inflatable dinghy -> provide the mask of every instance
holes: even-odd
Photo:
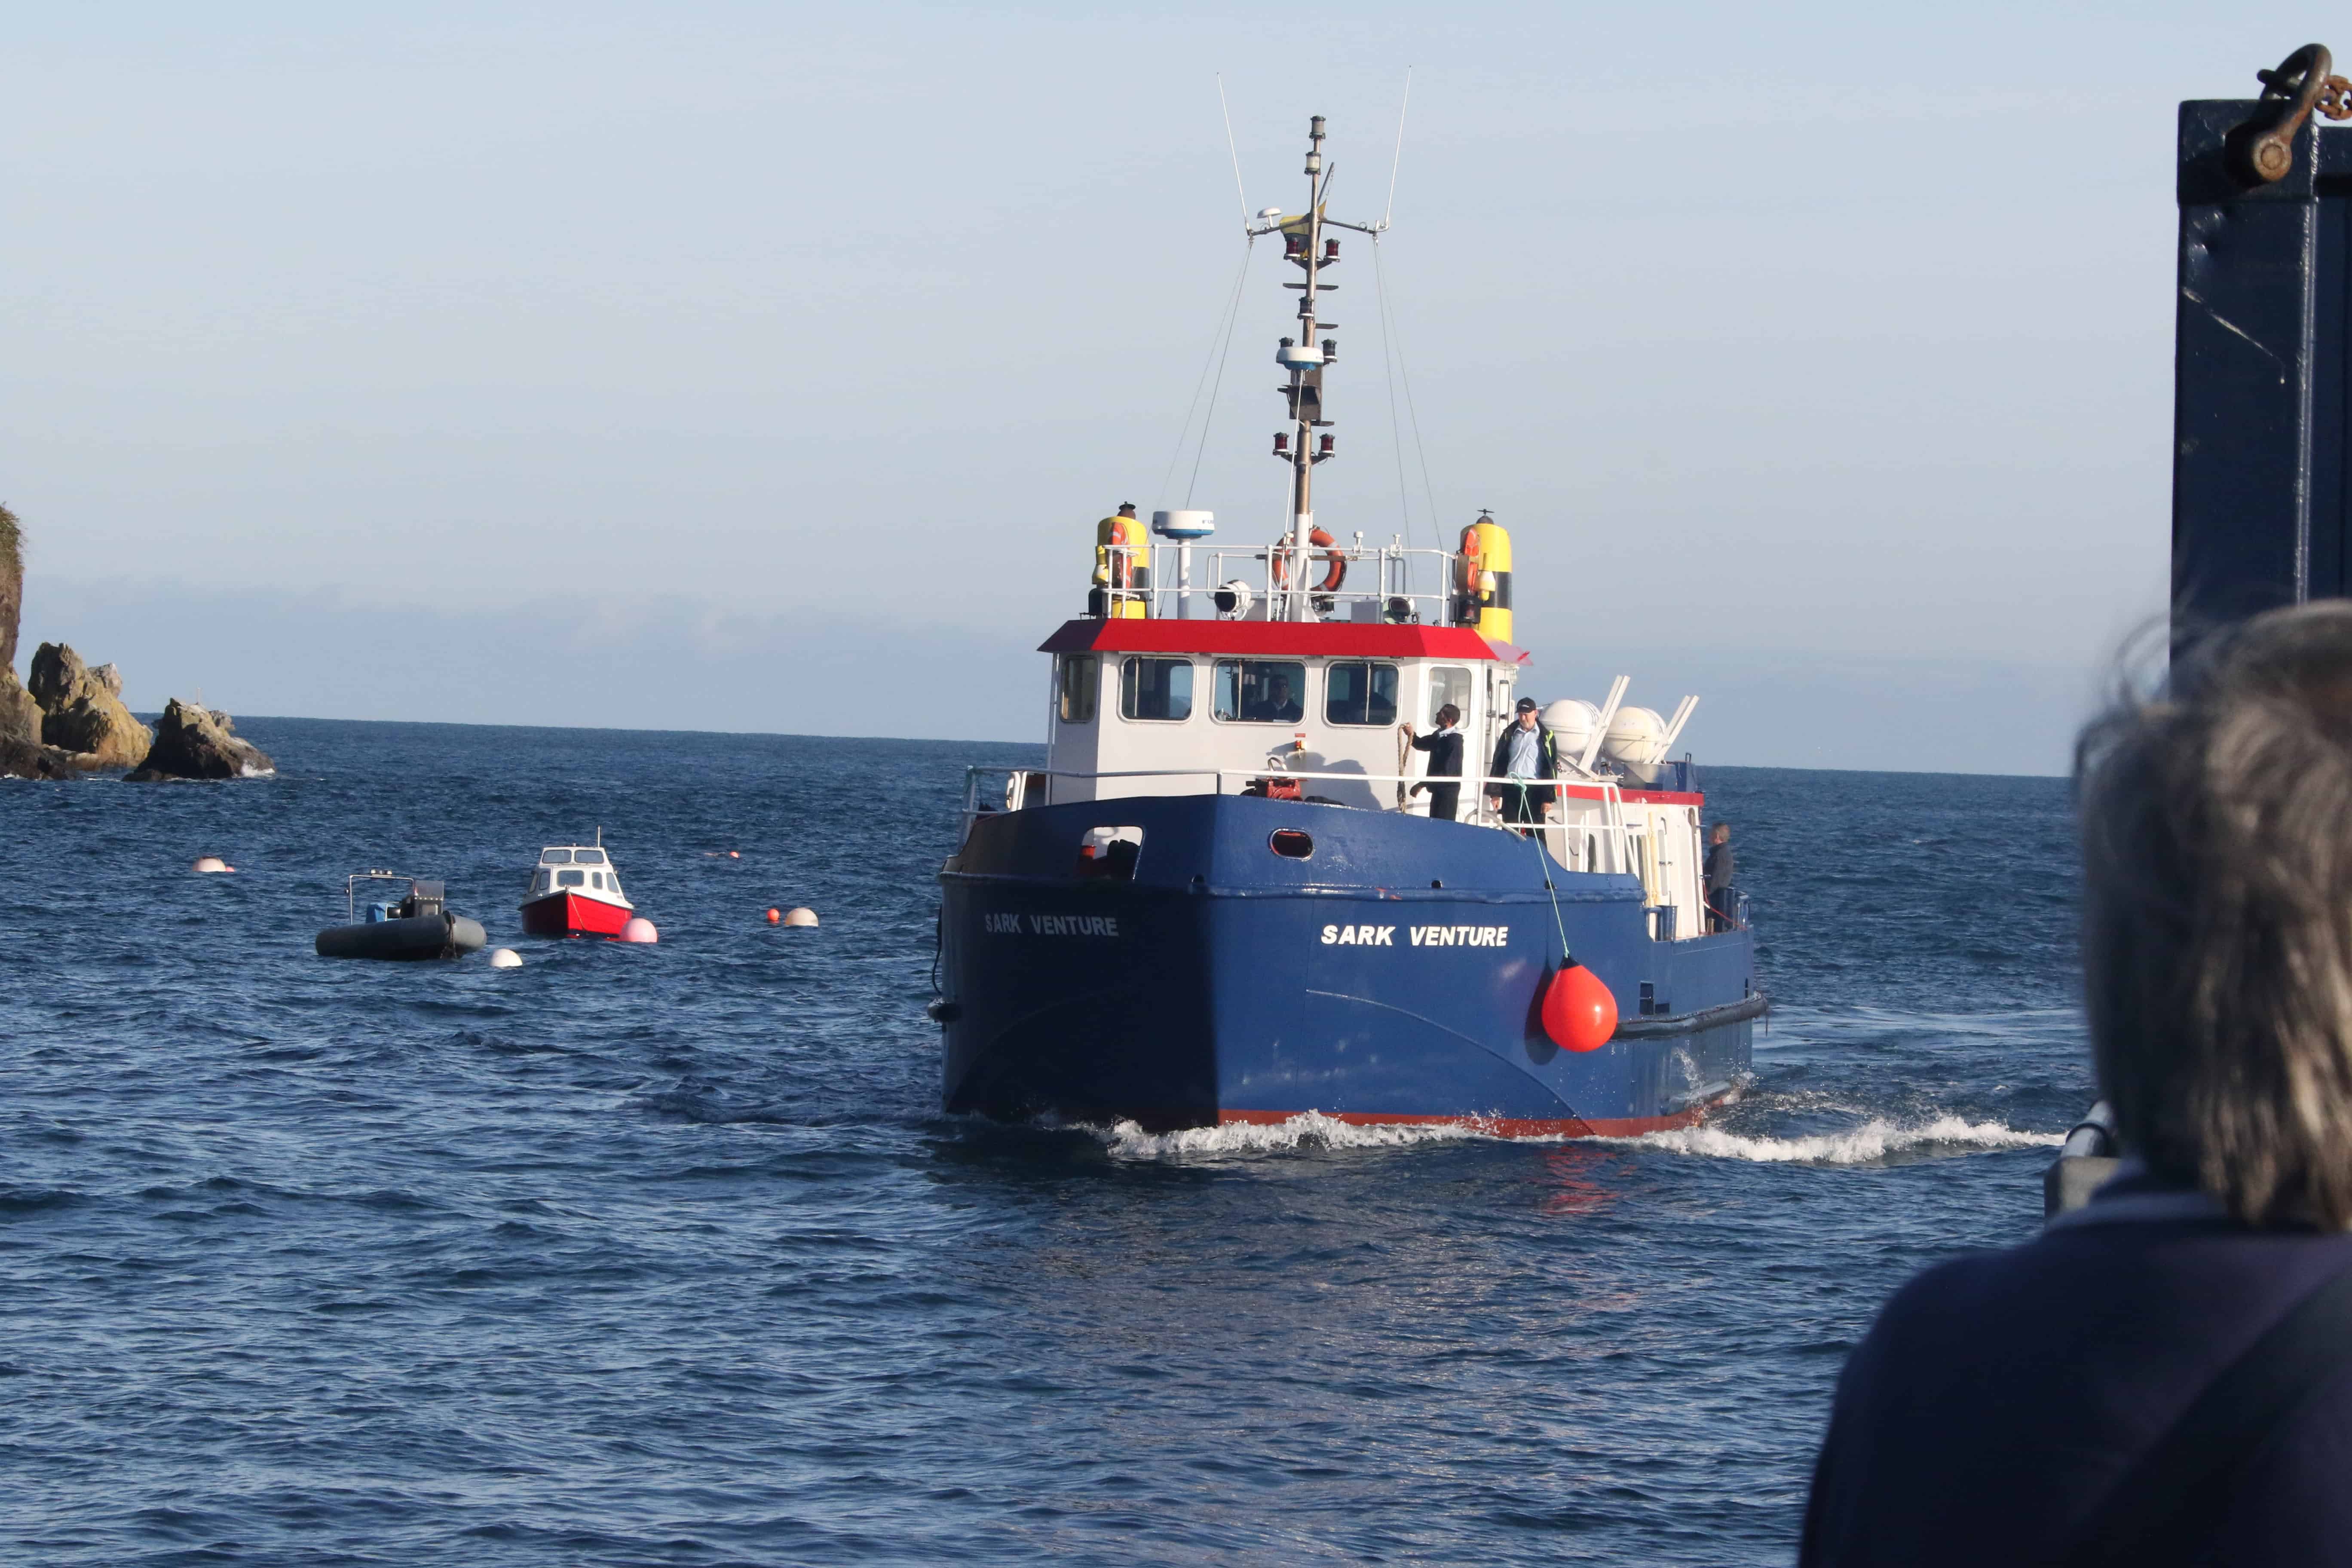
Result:
[[[347,909],[352,917],[350,922],[320,931],[314,941],[319,956],[402,961],[453,958],[485,947],[488,939],[481,923],[446,910],[443,882],[372,869],[347,877]],[[359,881],[405,883],[408,894],[395,902],[373,902],[361,919],[354,891]]]

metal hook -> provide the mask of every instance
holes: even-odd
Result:
[[[2249,187],[2278,182],[2292,170],[2294,140],[2315,109],[2334,121],[2352,118],[2352,81],[2332,74],[2332,53],[2324,46],[2314,43],[2297,49],[2273,69],[2256,72],[2264,89],[2256,115],[2231,132],[2225,141],[2225,158],[2233,175]]]

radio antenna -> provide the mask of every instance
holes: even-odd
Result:
[[[1385,229],[1389,226],[1393,209],[1393,200],[1401,160],[1402,143],[1410,96],[1412,70],[1409,67],[1401,105],[1394,153],[1392,159],[1391,183],[1388,195],[1387,208],[1381,221],[1381,228]]]
[[[1251,215],[1247,206],[1245,193],[1238,163],[1237,150],[1231,125],[1229,110],[1221,73],[1216,73],[1216,80],[1220,100],[1221,112],[1228,139],[1229,152],[1236,182],[1237,200],[1245,232],[1249,226]]]

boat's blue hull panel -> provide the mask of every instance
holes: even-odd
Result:
[[[1355,1121],[1470,1121],[1510,1133],[1626,1133],[1688,1124],[1748,1071],[1754,1018],[1762,1011],[1748,931],[1653,942],[1633,877],[1569,873],[1515,835],[1397,814],[1231,795],[1132,797],[984,816],[942,873],[941,980],[946,1108],[1009,1118],[1051,1113],[1085,1121],[1131,1120],[1155,1129],[1283,1119],[1310,1110]],[[1617,1037],[1580,1056],[1552,1045],[1537,1016],[1542,987],[1561,963],[1563,932],[1570,950],[1609,985],[1621,1009]],[[1096,826],[1141,829],[1131,877],[1082,875],[1081,838]],[[1274,853],[1272,835],[1286,828],[1308,835],[1313,851],[1299,859]]]

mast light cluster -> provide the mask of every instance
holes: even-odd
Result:
[[[1286,539],[1276,549],[1289,558],[1280,576],[1299,586],[1277,593],[1268,613],[1276,618],[1306,620],[1317,617],[1313,596],[1306,585],[1306,558],[1313,547],[1312,472],[1315,467],[1336,455],[1322,402],[1322,373],[1338,360],[1337,324],[1318,319],[1318,296],[1335,286],[1321,279],[1321,270],[1339,261],[1339,240],[1323,231],[1339,227],[1376,237],[1387,227],[1386,218],[1370,226],[1329,219],[1323,211],[1333,168],[1324,160],[1325,116],[1312,116],[1303,169],[1310,186],[1305,212],[1286,219],[1277,206],[1262,209],[1247,231],[1254,237],[1281,232],[1286,260],[1300,268],[1303,279],[1285,286],[1300,291],[1297,334],[1279,339],[1275,363],[1288,374],[1287,384],[1278,389],[1288,404],[1289,426],[1274,434],[1272,455],[1290,465],[1292,475]]]

